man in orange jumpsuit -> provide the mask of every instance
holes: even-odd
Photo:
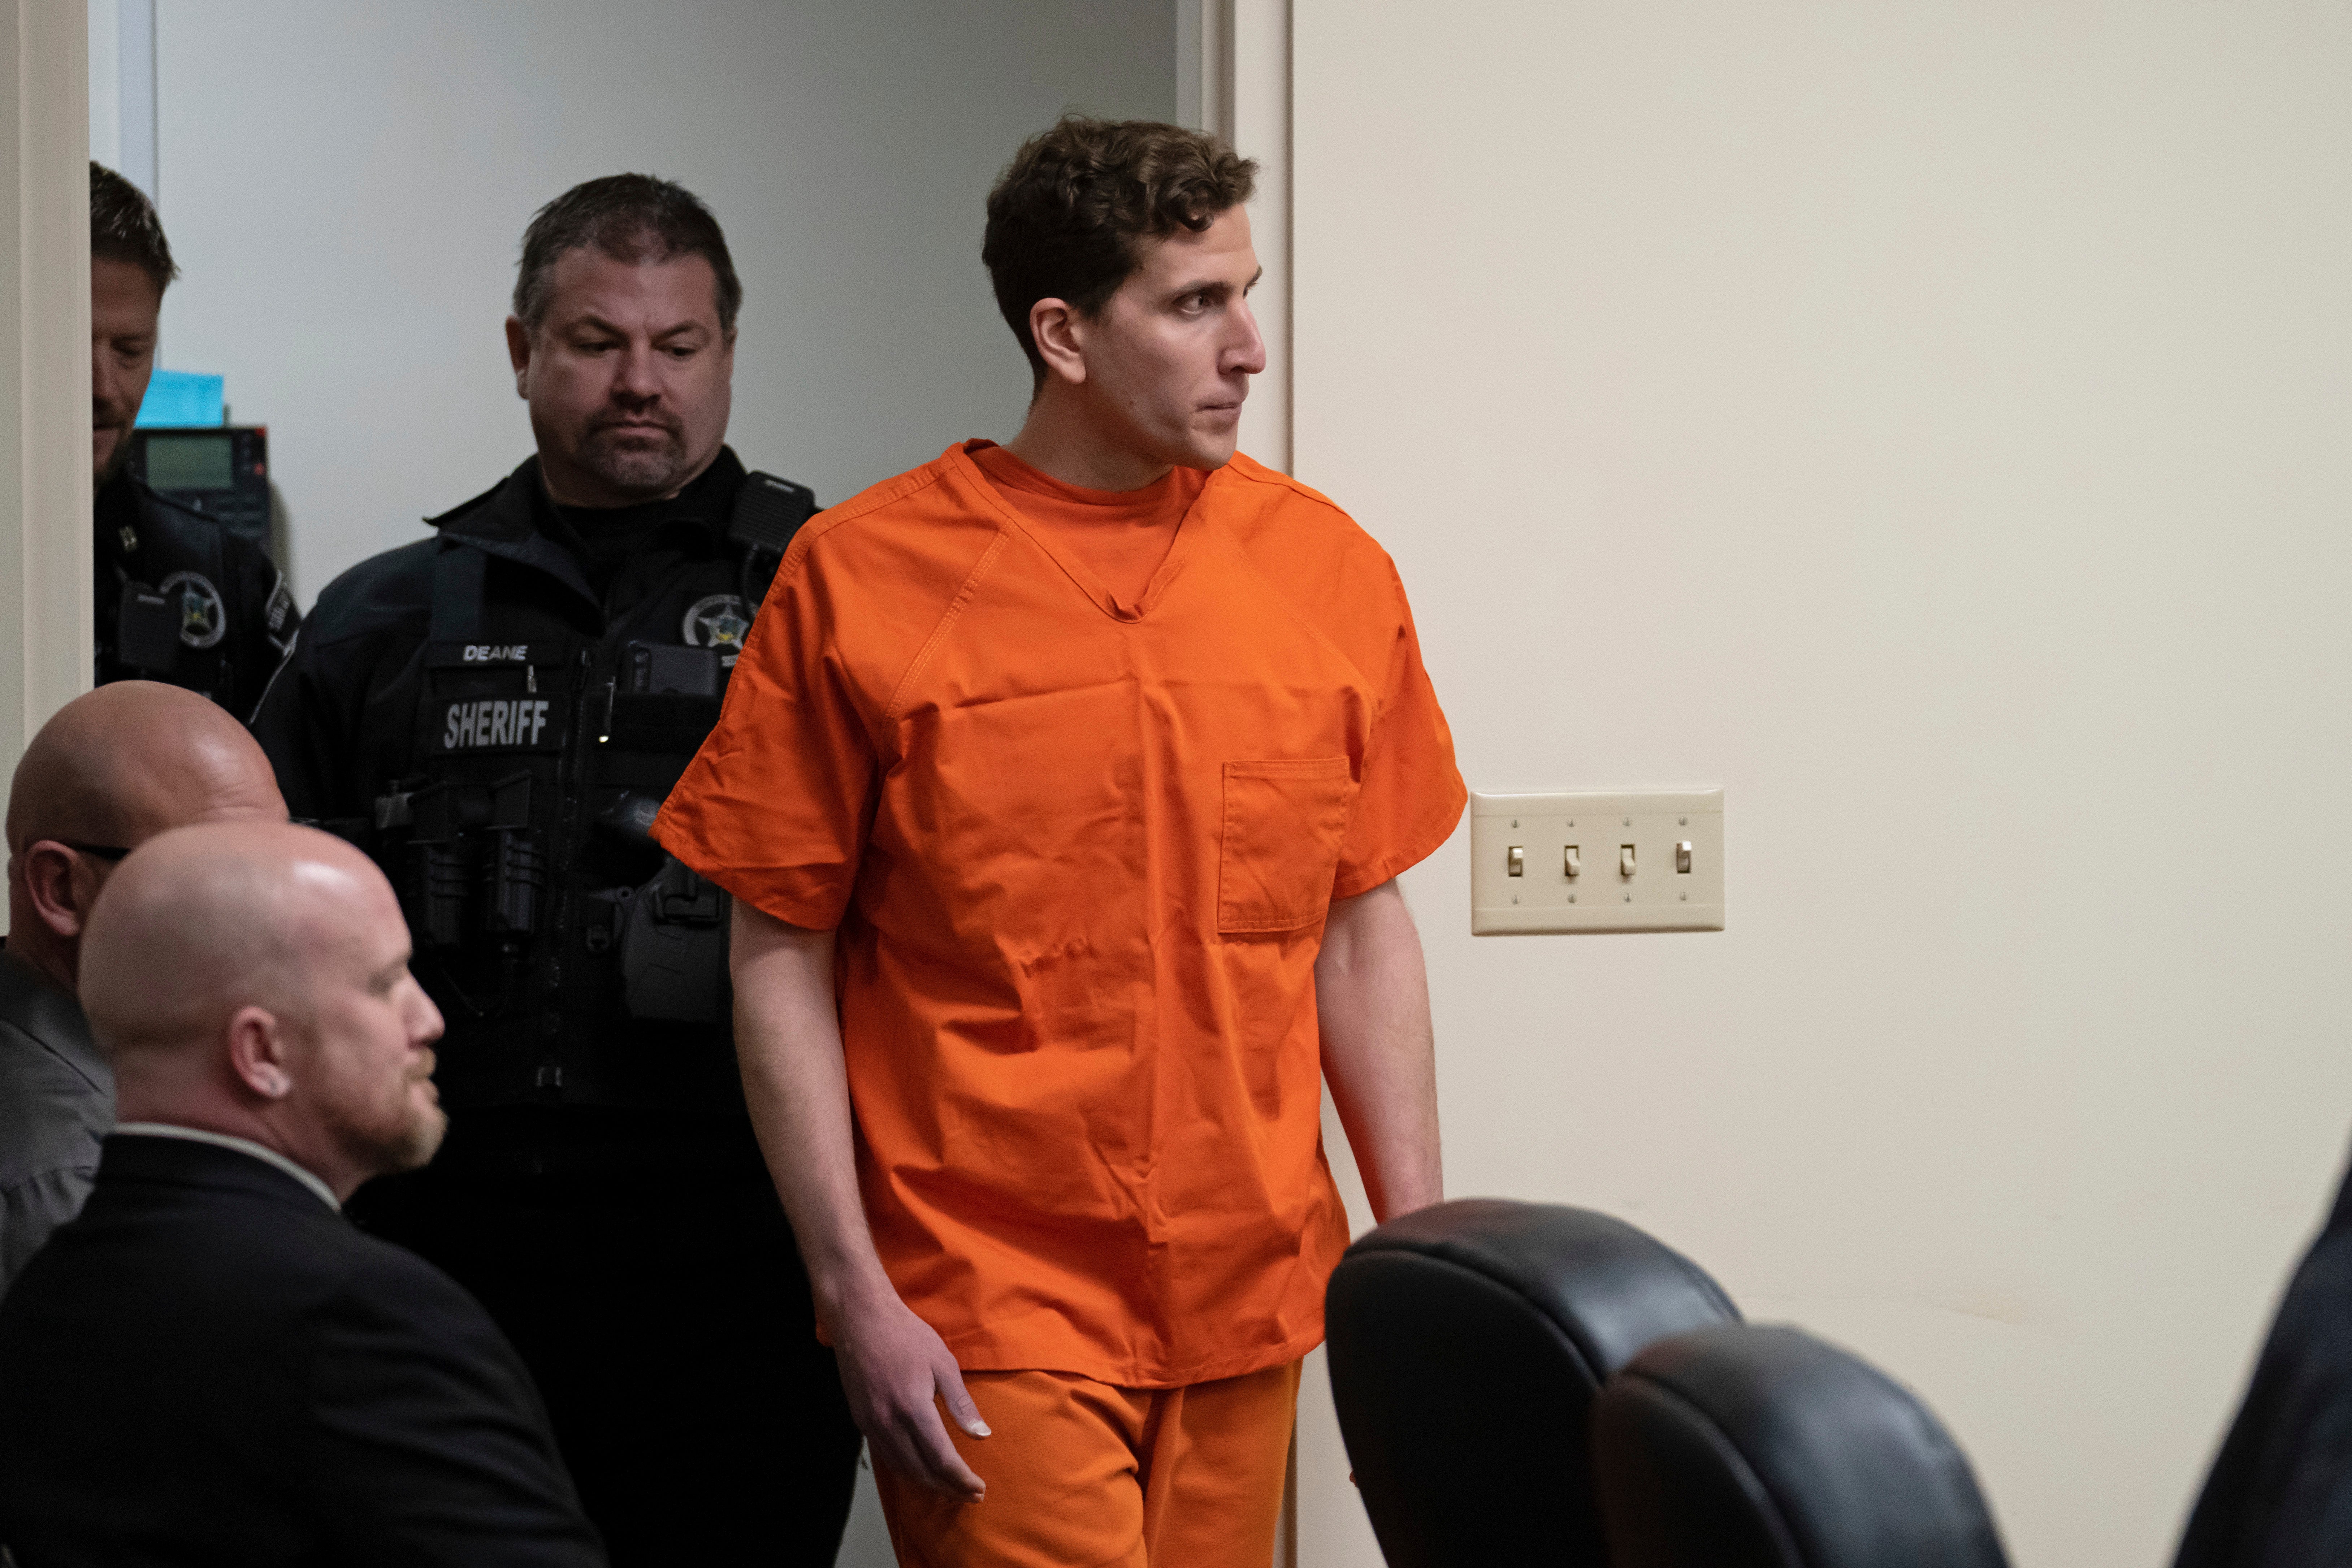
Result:
[[[1009,446],[971,441],[809,521],[776,574],[712,733],[656,825],[665,847],[733,895],[738,1049],[760,1138],[795,1228],[903,1564],[1261,1567],[1270,1560],[1301,1358],[1320,1339],[1322,1291],[1349,1229],[1319,1144],[1319,1086],[1328,1079],[1380,1219],[1442,1196],[1431,1034],[1422,951],[1393,879],[1451,835],[1465,797],[1398,577],[1386,553],[1325,498],[1234,453],[1238,413],[1265,352],[1246,298],[1258,274],[1245,207],[1255,167],[1211,137],[1160,124],[1066,120],[1024,147],[990,197],[984,260],[1036,379],[1027,422]]]

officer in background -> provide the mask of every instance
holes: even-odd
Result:
[[[732,1048],[724,897],[667,857],[646,836],[656,809],[711,727],[751,615],[812,500],[803,488],[746,469],[724,444],[740,288],[719,226],[694,195],[667,181],[628,174],[586,182],[543,207],[527,228],[506,337],[538,452],[488,492],[430,521],[438,535],[365,561],[326,587],[254,722],[292,810],[365,846],[401,891],[422,979],[448,1021],[436,1079],[452,1128],[430,1169],[372,1184],[351,1205],[361,1225],[414,1248],[473,1290],[520,1351],[545,1394],[560,1447],[617,1563],[831,1563],[847,1514],[858,1447],[830,1353],[814,1338],[809,1287],[748,1122]]]
[[[287,581],[262,549],[203,514],[160,495],[126,471],[131,431],[152,374],[163,293],[178,273],[154,208],[144,195],[119,174],[90,163],[93,449],[95,481],[95,683],[145,678],[204,693],[242,719],[247,716],[292,642],[299,618]]]

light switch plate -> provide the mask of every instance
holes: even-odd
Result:
[[[1719,931],[1725,927],[1723,790],[1719,788],[1682,791],[1471,795],[1472,928],[1474,933]],[[1564,862],[1569,847],[1576,847],[1579,875],[1569,877]],[[1690,870],[1677,871],[1678,849],[1688,844]],[[1520,850],[1521,876],[1509,875],[1512,849]],[[1632,846],[1632,876],[1622,874],[1626,846]]]

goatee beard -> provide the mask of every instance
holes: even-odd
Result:
[[[443,1142],[447,1127],[447,1115],[437,1104],[423,1105],[409,1104],[402,1120],[396,1125],[365,1125],[348,1116],[331,1117],[330,1130],[352,1163],[372,1174],[393,1173],[420,1169],[430,1163]]]
[[[385,1138],[373,1146],[377,1168],[388,1172],[405,1172],[423,1168],[432,1161],[446,1133],[447,1114],[436,1106],[419,1109],[394,1136]]]
[[[684,477],[686,464],[682,443],[674,436],[667,436],[659,446],[651,447],[635,444],[625,446],[592,437],[581,455],[582,467],[609,489],[650,500],[671,493]]]

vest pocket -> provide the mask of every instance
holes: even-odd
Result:
[[[1355,785],[1347,756],[1327,758],[1232,761],[1223,767],[1223,822],[1218,879],[1218,928],[1221,933],[1280,932],[1318,923],[1328,910]]]

